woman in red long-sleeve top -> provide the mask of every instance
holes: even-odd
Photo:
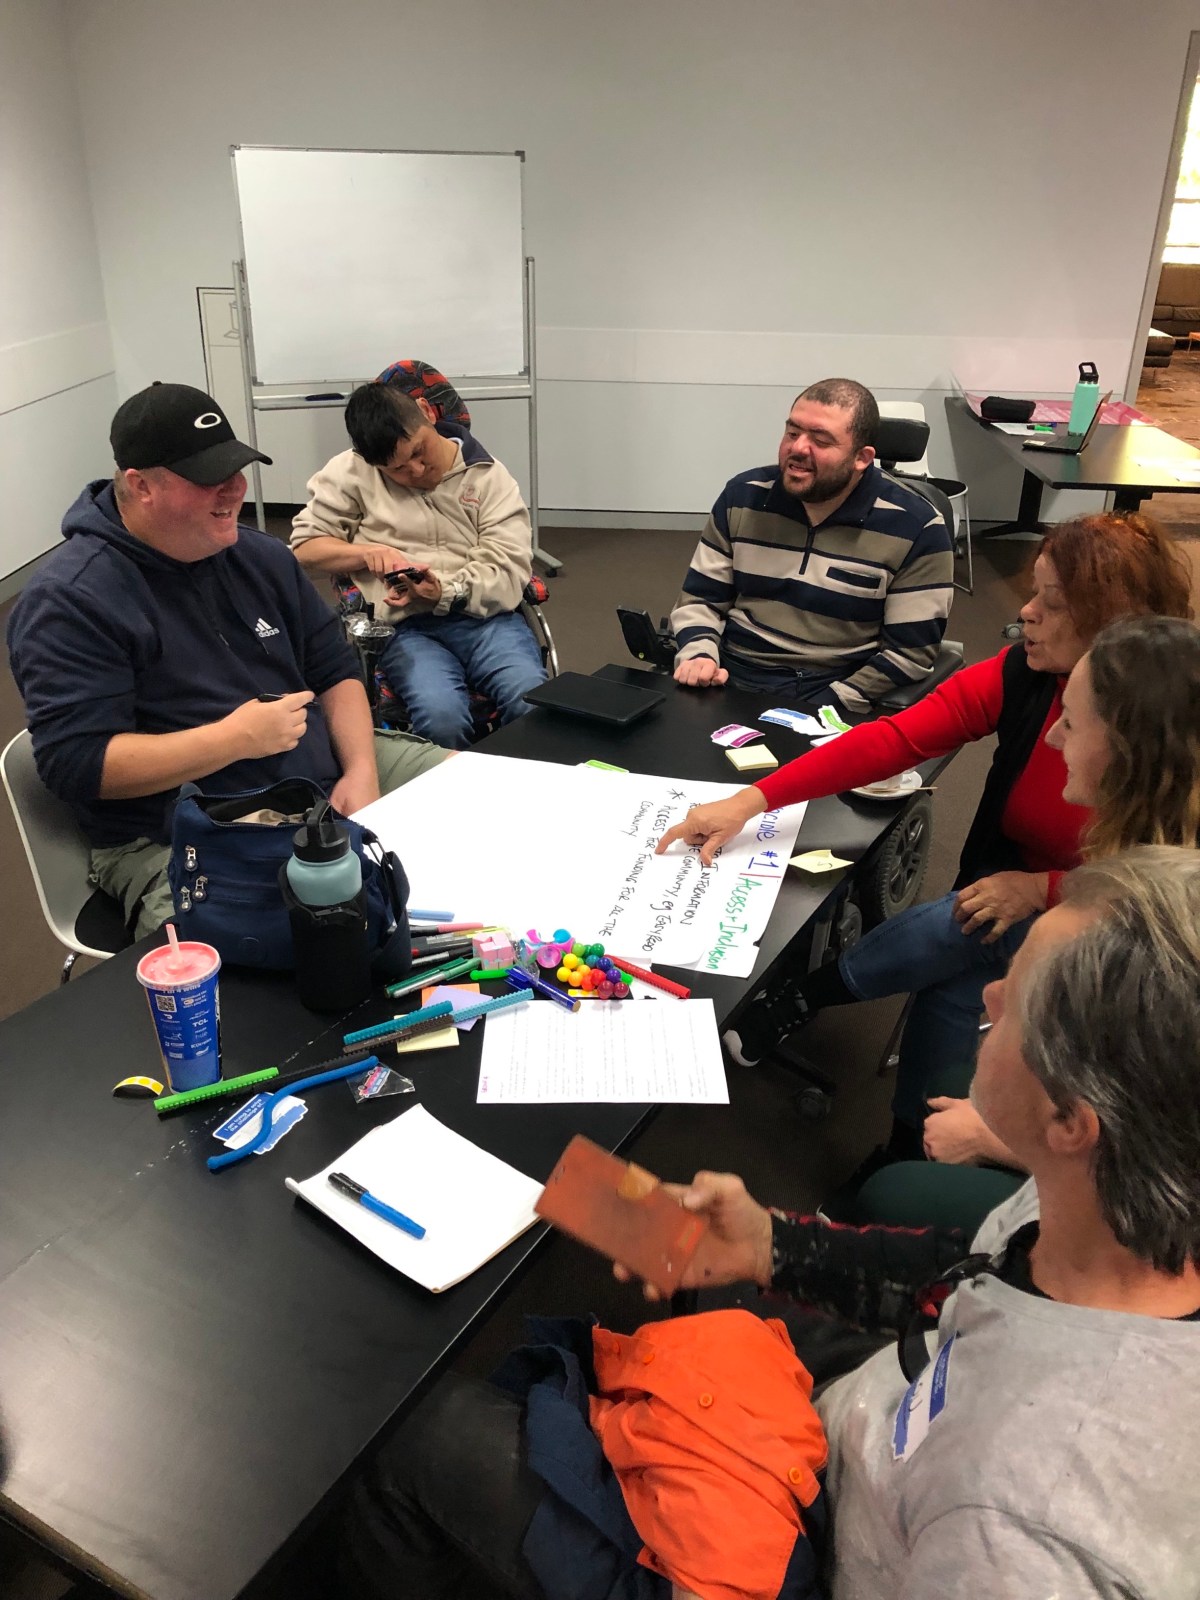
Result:
[[[973,1058],[984,985],[1003,971],[1036,914],[1054,902],[1058,877],[1079,862],[1080,838],[1092,814],[1063,800],[1065,772],[1060,752],[1045,743],[1044,735],[1060,716],[1063,684],[1099,629],[1122,614],[1190,616],[1188,572],[1157,525],[1141,515],[1099,515],[1075,518],[1049,530],[1034,564],[1034,592],[1021,612],[1025,641],[951,677],[906,711],[855,728],[724,801],[694,808],[659,844],[660,853],[676,838],[699,847],[706,862],[757,813],[874,782],[993,734],[998,738],[993,764],[963,850],[953,892],[882,923],[833,963],[753,1004],[725,1036],[726,1047],[741,1065],[760,1060],[816,1008],[910,991],[916,995],[900,1048],[890,1155],[920,1156],[926,1084],[934,1072]]]

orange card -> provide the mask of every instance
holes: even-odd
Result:
[[[535,1207],[536,1213],[565,1232],[621,1264],[666,1295],[674,1293],[687,1266],[708,1229],[708,1221],[684,1210],[650,1173],[607,1152],[581,1135],[575,1136],[560,1157]]]

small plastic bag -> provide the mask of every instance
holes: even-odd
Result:
[[[370,1099],[416,1092],[411,1080],[393,1068],[378,1063],[360,1075],[347,1080],[356,1103]]]

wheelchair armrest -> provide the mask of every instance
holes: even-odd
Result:
[[[962,643],[944,638],[939,648],[938,654],[928,675],[917,682],[897,686],[887,692],[877,703],[879,710],[891,712],[902,710],[915,703],[933,688],[947,679],[964,665],[964,652]]]

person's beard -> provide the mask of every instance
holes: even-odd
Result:
[[[786,480],[781,474],[781,485],[786,493],[791,494],[805,504],[823,504],[843,493],[853,480],[856,471],[853,454],[839,465],[814,470],[813,482],[802,491],[787,489]]]

